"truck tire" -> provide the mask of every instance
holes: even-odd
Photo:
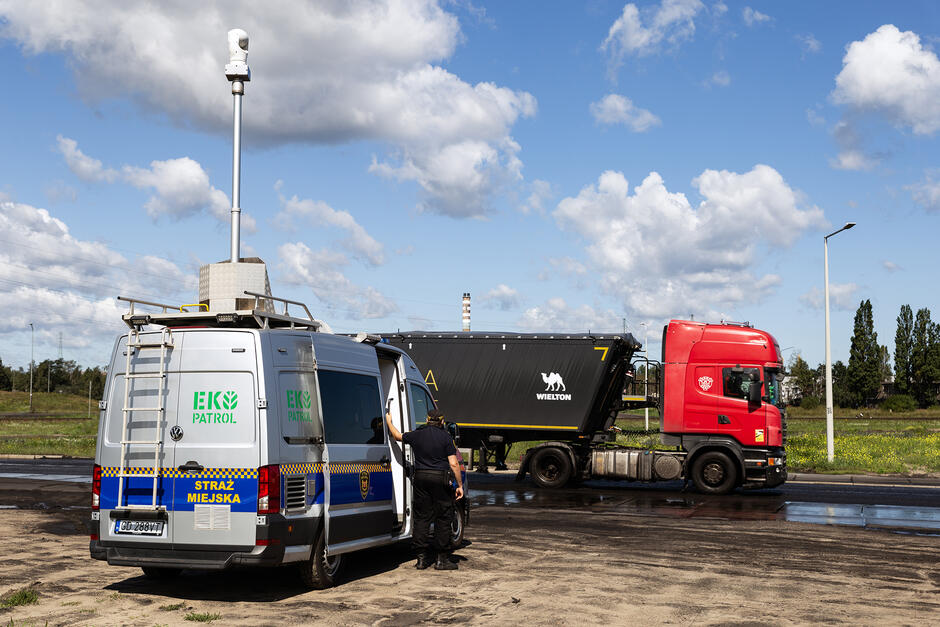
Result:
[[[692,481],[700,492],[707,494],[725,494],[733,490],[737,482],[737,468],[729,456],[722,452],[713,450],[705,452],[696,458],[692,466]]]
[[[545,488],[560,488],[565,486],[572,477],[573,471],[571,460],[567,452],[559,448],[547,447],[539,450],[534,454],[530,463],[530,472],[536,485]]]
[[[312,589],[325,589],[335,585],[342,562],[342,556],[326,557],[325,532],[321,530],[318,535],[312,551],[310,559],[300,563],[299,568],[300,577],[305,586]]]

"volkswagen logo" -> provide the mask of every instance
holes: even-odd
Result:
[[[170,436],[173,441],[178,441],[182,439],[183,435],[183,431],[180,426],[176,425],[170,429]]]

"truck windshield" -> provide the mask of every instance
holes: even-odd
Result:
[[[782,398],[782,384],[783,376],[779,371],[775,370],[767,369],[765,373],[767,396],[768,401],[777,407],[783,409],[785,405]]]

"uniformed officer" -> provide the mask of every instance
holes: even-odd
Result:
[[[386,413],[386,421],[390,434],[394,439],[411,445],[414,455],[413,499],[414,523],[412,542],[419,553],[415,568],[426,569],[433,563],[436,570],[454,570],[459,567],[448,558],[451,527],[454,514],[454,499],[460,499],[463,495],[462,479],[457,457],[458,453],[452,438],[443,427],[443,413],[436,409],[428,410],[426,425],[403,434],[394,426],[390,413]],[[451,492],[450,470],[457,482],[456,494]],[[430,526],[433,521],[435,529],[432,537]],[[432,556],[432,550],[436,555],[436,562]]]

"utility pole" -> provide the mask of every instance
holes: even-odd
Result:
[[[88,391],[88,419],[90,419],[91,415],[92,392],[92,380],[89,380]]]

